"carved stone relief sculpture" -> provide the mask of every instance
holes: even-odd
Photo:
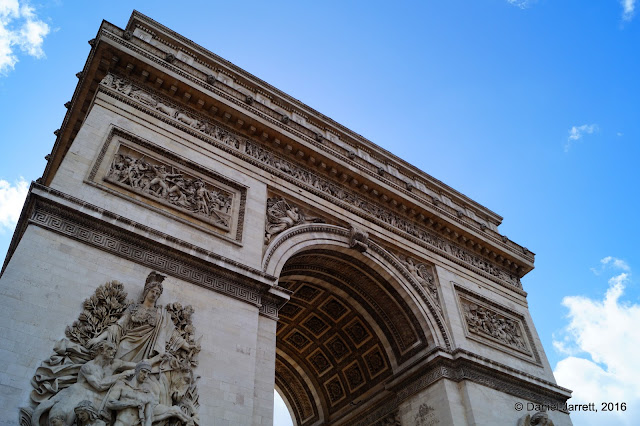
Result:
[[[522,351],[529,351],[525,341],[521,325],[519,321],[505,316],[497,312],[465,299],[460,298],[464,311],[464,316],[468,329],[470,332],[493,338],[506,345]]]
[[[151,198],[205,220],[222,229],[229,230],[231,218],[231,210],[233,203],[233,194],[209,183],[202,179],[166,163],[159,161],[125,146],[121,145],[113,160],[110,168],[104,179],[116,185],[125,187],[146,197]]]
[[[272,197],[267,200],[265,236],[265,244],[269,243],[274,235],[276,235],[294,226],[311,223],[324,223],[322,219],[316,217],[306,216],[298,207],[290,205],[287,201],[280,197]]]
[[[200,345],[194,338],[194,328],[192,324],[193,307],[174,303],[163,307],[156,303],[162,292],[164,276],[152,271],[147,278],[141,298],[135,303],[129,300],[122,284],[114,281],[99,286],[91,297],[84,302],[82,312],[74,323],[66,329],[66,337],[55,344],[53,356],[41,363],[32,380],[31,407],[20,410],[20,424],[36,426],[55,425],[70,426],[74,424],[87,425],[198,425],[198,393],[193,371],[196,366]]]
[[[400,259],[409,272],[421,285],[433,299],[436,303],[437,308],[441,309],[438,291],[433,272],[431,267],[423,263],[419,263],[410,257],[399,255]]]
[[[440,423],[440,421],[437,417],[435,413],[435,409],[424,402],[423,404],[421,404],[415,417],[415,426],[432,426]]]
[[[369,237],[367,232],[363,230],[357,228],[351,225],[350,230],[350,247],[360,252],[364,252],[367,250],[369,242]]]

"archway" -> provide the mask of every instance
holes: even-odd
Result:
[[[351,248],[348,229],[336,226],[314,224],[285,232],[269,245],[265,254],[264,270],[278,275],[280,286],[291,293],[291,300],[280,309],[276,337],[276,388],[285,401],[296,425],[324,424],[345,421],[382,401],[390,395],[385,386],[395,375],[436,346],[446,346],[447,339],[434,323],[432,310],[425,301],[425,296],[410,280],[400,264],[374,242],[368,241],[364,252]]]

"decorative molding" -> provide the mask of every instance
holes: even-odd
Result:
[[[344,423],[349,426],[364,426],[374,424],[377,419],[383,418],[397,409],[403,402],[442,379],[447,379],[456,382],[468,381],[502,392],[512,395],[524,401],[529,401],[547,406],[564,407],[566,402],[570,397],[569,391],[550,382],[543,380],[524,372],[503,365],[463,350],[446,351],[448,350],[436,350],[435,357],[426,367],[422,373],[387,388],[392,394],[383,402],[377,403],[372,411],[357,414],[355,419]],[[478,360],[510,371],[503,372],[489,366],[479,364]],[[516,374],[525,377],[529,380],[513,376]]]
[[[39,194],[33,194],[33,199],[37,198],[41,198],[40,193],[47,194],[76,206],[75,209],[79,211],[89,211],[102,215],[108,220],[114,220],[122,227],[128,227],[141,231],[141,233],[154,236],[158,241],[166,241],[180,247],[182,251],[201,254],[202,256],[213,259],[245,271],[247,274],[259,276],[270,282],[276,282],[277,278],[264,273],[260,270],[250,267],[242,263],[208,250],[152,228],[89,203],[55,189],[33,182],[28,195],[28,200],[31,200],[33,189]],[[25,217],[31,217],[31,212],[35,204],[27,202],[25,206],[29,205],[28,213]],[[24,220],[24,227],[28,226],[28,220]]]
[[[532,334],[524,316],[510,309],[452,282],[454,288],[456,292],[465,335],[469,338],[540,366],[541,359],[534,343]]]
[[[476,254],[424,227],[390,210],[379,203],[346,188],[310,171],[238,134],[233,131],[213,122],[205,115],[189,111],[160,95],[155,94],[148,88],[142,89],[127,79],[110,76],[101,83],[102,89],[112,96],[160,119],[204,141],[274,174],[346,209],[412,241],[448,259],[500,284],[504,285],[519,294],[525,295],[518,276],[480,255]]]
[[[259,308],[260,314],[276,320],[279,306],[272,297],[266,297],[266,291],[258,289],[259,285],[247,285],[244,277],[240,278],[226,271],[217,271],[212,265],[174,249],[163,247],[159,244],[137,235],[133,235],[115,226],[103,222],[92,217],[88,217],[69,208],[42,199],[38,200],[30,219],[30,223],[77,240],[112,254],[149,267],[177,278],[243,301]]]
[[[283,357],[276,355],[275,370],[275,380],[276,384],[285,395],[287,399],[292,405],[293,413],[296,418],[296,423],[299,425],[311,424],[319,418],[315,400],[311,391],[300,375]]]

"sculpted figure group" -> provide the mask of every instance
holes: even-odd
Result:
[[[121,283],[111,282],[98,288],[95,295],[85,301],[84,310],[72,327],[67,328],[67,338],[57,343],[54,354],[39,367],[32,381],[34,388],[32,395],[33,410],[21,409],[21,425],[44,426],[99,425],[128,426],[177,425],[194,426],[200,423],[197,415],[198,397],[193,372],[201,346],[194,339],[194,330],[191,320],[193,308],[175,303],[163,307],[156,302],[162,293],[164,276],[152,271],[147,278],[141,298],[137,303],[126,301],[126,294]]]
[[[520,349],[525,349],[527,348],[519,326],[517,322],[509,318],[504,317],[481,306],[474,304],[464,304],[465,314],[465,319],[470,330],[479,333],[491,336],[510,346]]]
[[[203,215],[215,223],[225,227],[229,226],[232,196],[216,188],[206,184],[201,179],[192,177],[188,175],[163,164],[157,164],[143,155],[117,153],[105,179],[127,187],[148,196],[159,199],[194,214]],[[170,172],[167,167],[171,168]]]

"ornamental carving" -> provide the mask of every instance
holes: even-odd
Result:
[[[367,232],[351,225],[349,235],[350,242],[349,240],[350,247],[360,252],[364,252],[367,250],[369,243],[369,237]]]
[[[532,415],[528,414],[519,419],[517,425],[520,426],[554,426],[554,422],[549,419],[548,413],[540,411]]]
[[[231,212],[234,194],[203,180],[203,179],[167,163],[155,159],[122,144],[113,160],[110,168],[104,180],[132,191],[195,216],[227,231],[230,230]]]
[[[423,288],[434,300],[438,309],[441,310],[439,295],[432,267],[423,263],[419,263],[411,257],[399,255],[398,257],[409,272],[420,284]]]
[[[264,168],[275,169],[282,175],[291,179],[297,184],[307,186],[312,191],[332,200],[361,215],[367,215],[398,232],[402,232],[416,239],[424,246],[475,269],[482,274],[500,283],[504,283],[517,289],[523,288],[517,275],[481,256],[472,252],[405,217],[397,214],[381,204],[348,189],[343,185],[335,183],[274,153],[262,146],[223,127],[219,126],[203,115],[195,114],[160,96],[142,89],[123,78],[109,74],[102,80],[101,84],[148,107],[163,116],[174,120],[172,124],[186,127],[188,132],[195,134],[201,133],[214,139],[236,155],[243,154],[249,157],[254,164]]]
[[[273,236],[295,226],[311,223],[324,223],[321,219],[316,217],[306,216],[298,207],[290,205],[287,201],[280,197],[272,197],[267,200],[265,235],[265,244],[269,243]]]
[[[524,338],[522,327],[519,321],[508,317],[502,314],[471,301],[462,298],[460,299],[464,312],[464,317],[469,332],[494,339],[505,345],[509,346],[518,350],[528,352],[528,348]]]
[[[25,426],[122,425],[168,426],[179,425],[194,426],[200,424],[198,416],[199,399],[194,370],[200,350],[200,339],[196,340],[192,322],[193,308],[176,303],[163,306],[156,304],[163,290],[162,282],[166,276],[153,272],[148,276],[140,299],[136,302],[130,301],[122,283],[112,281],[98,287],[93,295],[84,301],[82,311],[75,322],[65,330],[66,337],[55,344],[53,354],[39,366],[32,380],[31,407],[20,409],[20,424]]]
[[[424,402],[423,404],[421,404],[415,417],[415,426],[431,426],[441,423],[435,413],[435,409]]]

